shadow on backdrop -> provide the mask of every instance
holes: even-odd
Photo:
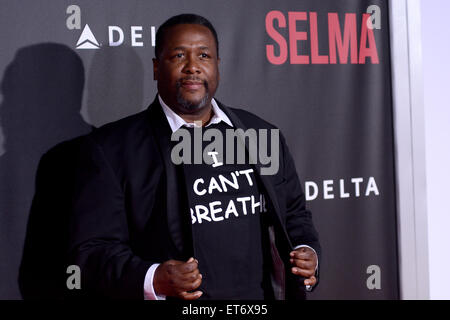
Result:
[[[87,89],[86,110],[82,111],[86,121],[96,127],[125,117],[139,112],[143,110],[143,93],[144,67],[140,58],[132,47],[106,47],[96,51],[90,65]]]
[[[14,60],[6,70],[2,86],[4,100],[0,111],[6,140],[5,147],[6,153],[0,160],[1,178],[9,183],[2,188],[0,207],[1,212],[0,223],[8,233],[1,246],[6,256],[0,272],[8,283],[1,295],[7,298],[19,298],[16,279],[18,268],[20,293],[24,299],[59,299],[67,297],[66,281],[67,277],[65,260],[72,189],[74,183],[78,151],[84,135],[94,129],[84,121],[80,113],[85,78],[82,60],[72,49],[60,44],[41,44],[20,49]],[[88,84],[86,119],[96,127],[141,111],[143,102],[143,81],[144,73],[141,60],[132,48],[126,47],[117,50],[104,49],[96,51],[92,63]],[[19,265],[27,212],[31,205],[20,270]],[[18,199],[5,201],[9,193]],[[70,292],[70,297],[79,297],[80,292]],[[33,190],[33,178],[36,172],[35,185]],[[20,177],[13,172],[21,172]],[[41,158],[37,167],[38,158],[43,154]]]
[[[26,47],[19,50],[5,72],[1,85],[3,100],[0,110],[0,117],[5,137],[4,153],[0,158],[0,240],[1,255],[0,260],[0,298],[11,299],[20,299],[20,292],[23,298],[39,298],[56,297],[56,278],[61,276],[61,264],[63,260],[66,237],[67,202],[75,157],[80,138],[67,141],[91,131],[91,127],[83,121],[80,113],[84,83],[84,69],[82,61],[74,51],[65,45],[50,43],[44,43]],[[23,247],[23,256],[20,268],[19,287],[17,280]],[[36,169],[40,158],[38,173],[35,180]],[[47,152],[49,148],[61,143]]]

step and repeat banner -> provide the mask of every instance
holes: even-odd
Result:
[[[216,97],[227,105],[246,109],[279,127],[287,139],[322,245],[319,286],[308,295],[309,299],[399,299],[391,86],[389,44],[388,2],[380,0],[263,0],[241,1],[182,0],[36,1],[0,1],[0,82],[0,299],[21,299],[18,277],[24,248],[39,257],[27,276],[45,285],[50,282],[51,262],[57,256],[65,236],[58,225],[64,222],[67,190],[61,187],[73,178],[62,173],[74,160],[67,143],[77,143],[77,138],[104,124],[141,111],[153,101],[156,93],[152,64],[156,30],[167,18],[180,13],[196,13],[209,19],[217,30],[220,43],[220,64],[221,80]],[[41,201],[33,201],[33,197],[41,192]],[[41,239],[39,243],[31,240],[33,236]],[[42,191],[40,185],[51,186]]]

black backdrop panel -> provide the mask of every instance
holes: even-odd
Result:
[[[219,34],[221,83],[216,97],[226,104],[246,109],[277,125],[285,135],[292,153],[322,242],[321,283],[309,299],[395,299],[399,297],[398,280],[392,114],[390,71],[388,9],[387,0],[337,0],[169,1],[43,1],[0,1],[0,73],[1,77],[0,136],[0,298],[20,298],[17,278],[35,186],[38,163],[44,153],[59,143],[89,132],[92,128],[140,111],[153,100],[156,88],[152,73],[154,31],[167,18],[176,14],[190,12],[206,16],[215,26]],[[61,236],[57,229],[49,233],[47,245],[42,250],[43,261],[58,249],[55,245]],[[60,146],[58,163],[45,169],[55,172],[71,162],[71,156]],[[56,190],[45,195],[56,203],[64,201]],[[365,15],[370,5],[372,14],[369,25]],[[51,177],[43,175],[43,179],[71,179],[57,176]],[[78,43],[82,33],[90,42]],[[48,217],[40,217],[44,229]]]

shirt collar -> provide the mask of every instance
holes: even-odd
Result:
[[[172,131],[173,132],[177,131],[180,127],[184,126],[191,127],[198,126],[194,123],[188,123],[178,115],[170,108],[167,105],[162,99],[158,93],[158,98],[169,124]],[[211,103],[213,111],[213,115],[209,122],[206,126],[207,127],[212,124],[216,124],[223,121],[230,126],[234,127],[231,121],[228,117],[219,107],[216,101],[212,98]]]

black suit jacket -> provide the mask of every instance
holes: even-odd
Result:
[[[151,265],[172,259],[187,260],[192,254],[192,242],[188,231],[189,219],[185,188],[179,181],[180,167],[171,162],[170,154],[173,143],[170,138],[172,132],[159,102],[157,98],[147,110],[99,128],[87,136],[81,149],[70,220],[68,264],[75,264],[81,267],[81,293],[85,294],[112,298],[143,299],[144,276]],[[317,234],[309,211],[305,209],[305,199],[292,159],[282,135],[280,135],[280,166],[277,174],[270,176],[257,174],[265,190],[270,215],[272,240],[276,249],[272,254],[278,281],[274,286],[283,291],[279,297],[301,299],[305,297],[302,279],[290,273],[289,253],[296,245],[305,244],[314,248],[320,257],[320,247]],[[220,108],[226,113],[236,128],[275,129],[273,125],[246,111],[228,107],[219,103]],[[256,173],[260,172],[261,164],[256,163]]]

